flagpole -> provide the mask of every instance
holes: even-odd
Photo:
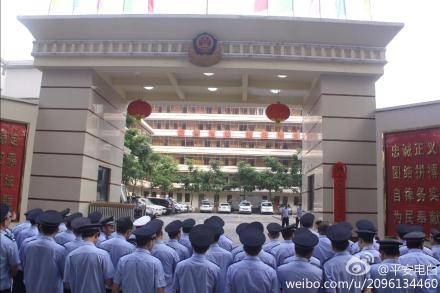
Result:
[[[208,8],[209,4],[209,0],[206,0],[206,11],[205,12],[207,16],[208,14],[209,9]]]

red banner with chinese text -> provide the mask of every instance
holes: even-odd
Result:
[[[386,235],[396,235],[395,228],[396,224],[402,223],[410,225],[420,225],[424,227],[426,233],[433,227],[440,227],[440,178],[439,174],[440,158],[440,128],[425,129],[384,134],[385,168],[386,220]]]
[[[5,202],[16,212],[18,217],[19,213],[20,195],[23,165],[25,154],[25,150],[27,130],[27,126],[28,125],[0,120],[0,171],[1,169],[0,188],[1,202]]]

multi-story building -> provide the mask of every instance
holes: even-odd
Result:
[[[169,104],[161,103],[153,105],[153,112],[145,121],[153,130],[151,141],[155,151],[172,156],[179,166],[179,172],[188,172],[187,160],[191,158],[196,168],[208,170],[211,160],[216,160],[220,162],[223,170],[231,177],[237,172],[237,164],[241,161],[247,162],[258,170],[264,170],[264,158],[270,156],[276,158],[287,167],[291,165],[292,156],[298,153],[301,148],[301,109],[291,108],[291,117],[283,123],[278,125],[268,119],[265,114],[265,107],[259,106],[225,105],[183,104]],[[176,190],[172,196],[178,201],[190,202],[195,206],[203,199],[209,199],[216,203],[230,201],[236,206],[244,195],[239,191],[224,191],[219,194],[205,193],[199,193],[194,200],[183,191]],[[282,202],[289,202],[292,206],[294,203],[294,193],[290,190],[284,190],[273,195],[272,199],[277,207]],[[245,195],[256,206],[264,199],[268,199],[268,191],[256,191]]]

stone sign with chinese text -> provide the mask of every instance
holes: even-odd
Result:
[[[1,120],[0,123],[0,167],[1,171],[0,186],[0,201],[6,203],[19,215],[20,194],[21,188],[22,174],[26,142],[27,128],[26,124],[15,123]]]
[[[411,225],[422,225],[427,233],[431,227],[440,227],[440,177],[439,173],[440,159],[440,128],[425,129],[391,133],[384,134],[385,169],[386,215],[386,235],[396,235],[395,226],[400,223]]]

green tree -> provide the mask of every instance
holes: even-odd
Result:
[[[263,190],[268,190],[269,194],[269,200],[273,199],[272,198],[272,192],[276,192],[282,189],[282,187],[286,186],[288,177],[287,174],[287,169],[279,162],[277,158],[269,157],[265,157],[265,166],[267,169],[259,173],[257,177],[257,183],[258,189]]]
[[[248,163],[241,160],[238,164],[238,170],[236,178],[238,187],[243,191],[244,199],[246,199],[246,192],[251,192],[255,190],[257,184],[257,180],[258,174],[255,168]]]
[[[210,192],[219,193],[224,189],[227,184],[227,177],[225,173],[221,170],[221,166],[220,162],[216,160],[212,160],[210,163],[210,169],[207,171],[201,171],[201,190],[206,192]]]
[[[139,162],[138,158],[132,154],[124,154],[123,159],[122,178],[122,182],[126,185],[132,185],[133,187],[133,192],[136,185],[138,181],[142,179],[144,175],[141,165]]]
[[[192,159],[187,159],[186,158],[185,163],[188,167],[188,172],[186,173],[181,173],[180,176],[180,180],[179,180],[182,185],[184,190],[189,193],[190,193],[190,201],[191,207],[193,204],[193,195],[195,192],[199,192],[201,189],[202,182],[201,173],[196,167],[195,169],[194,163]]]
[[[154,163],[153,168],[154,171],[151,176],[150,181],[152,188],[157,188],[166,193],[173,190],[173,183],[177,182],[178,176],[178,168],[176,163],[172,157],[165,155],[160,155],[159,159]]]

